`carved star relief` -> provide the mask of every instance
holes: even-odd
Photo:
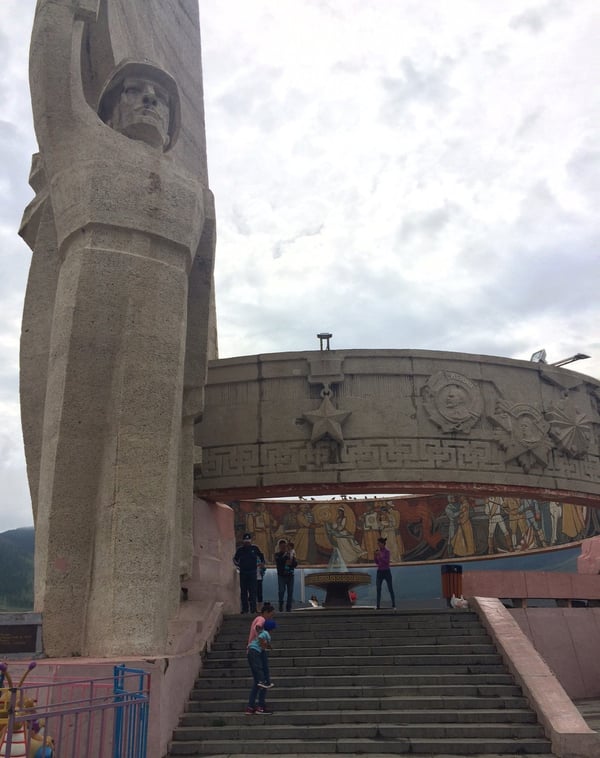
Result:
[[[312,426],[311,443],[314,444],[325,437],[329,437],[335,441],[340,445],[344,443],[344,439],[342,430],[342,426],[351,414],[351,412],[343,411],[339,411],[332,403],[328,395],[324,395],[320,406],[316,411],[304,413],[303,416]]]
[[[564,402],[552,404],[546,414],[546,418],[550,424],[550,435],[555,441],[560,449],[569,456],[576,458],[583,457],[590,447],[592,438],[592,430],[591,419],[575,407],[567,407]]]

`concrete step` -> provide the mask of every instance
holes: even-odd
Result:
[[[391,675],[412,676],[421,674],[428,677],[438,675],[442,676],[463,675],[471,672],[475,675],[493,675],[506,673],[506,669],[501,664],[485,665],[474,664],[450,665],[438,666],[433,664],[417,666],[384,665],[370,666],[366,665],[361,669],[357,670],[357,663],[347,666],[339,667],[338,672],[339,676],[352,676],[356,678],[360,675],[381,677],[387,674]],[[270,660],[270,668],[273,679],[277,678],[279,682],[288,680],[296,671],[299,678],[306,677],[308,682],[311,678],[317,677],[322,679],[337,675],[331,671],[336,667],[324,665],[302,666],[297,665],[275,666]],[[249,675],[247,666],[238,664],[233,668],[222,669],[214,668],[207,668],[204,674],[208,678],[225,680],[242,677],[247,679]]]
[[[479,696],[503,698],[508,697],[516,697],[522,694],[517,685],[420,685],[387,687],[383,690],[377,686],[363,686],[357,683],[351,688],[325,685],[321,687],[278,687],[275,694],[275,688],[270,692],[279,697],[293,697],[312,700],[350,697],[359,698],[373,698],[409,696],[430,696],[435,695],[443,697],[448,696],[475,697]],[[246,687],[215,689],[214,691],[193,689],[191,695],[191,700],[204,700],[208,697],[215,699],[227,699],[235,695],[243,697],[249,693],[250,685],[246,679]]]
[[[337,622],[298,623],[291,617],[275,615],[278,629],[288,631],[299,637],[321,635],[325,637],[339,634],[344,637],[352,638],[359,633],[371,634],[375,636],[383,634],[387,631],[392,630],[400,636],[406,636],[410,633],[439,634],[452,634],[461,633],[467,635],[480,633],[480,628],[473,625],[472,617],[457,619],[444,619],[430,623],[417,622],[411,623],[403,622],[399,619],[389,618],[383,621],[378,618],[353,618],[341,619]],[[221,627],[222,634],[227,638],[238,633],[247,633],[250,625],[250,619],[238,623],[224,623]]]
[[[288,631],[284,633],[278,627],[273,634],[273,640],[277,642],[277,647],[284,649],[293,648],[300,650],[310,649],[315,646],[315,640],[324,645],[333,645],[350,650],[362,647],[366,644],[372,647],[402,646],[415,645],[414,631],[396,635],[392,639],[388,636],[379,633],[361,637],[353,635],[335,636],[330,636],[305,633],[303,636],[295,636]],[[465,634],[463,630],[456,629],[454,634],[447,632],[423,635],[419,637],[419,645],[466,645],[475,644],[484,645],[489,643],[489,637],[484,634]],[[230,635],[229,639],[220,639],[211,646],[211,653],[222,653],[245,649],[247,637],[238,635]]]
[[[342,634],[350,634],[354,631],[367,628],[384,630],[394,628],[399,634],[406,630],[429,632],[437,630],[462,629],[469,629],[473,622],[474,613],[409,618],[400,614],[388,615],[370,614],[364,617],[349,614],[343,619],[326,616],[315,617],[311,620],[304,616],[281,614],[276,613],[275,618],[280,628],[293,629],[297,634],[308,633],[314,633],[315,630],[336,632]],[[221,626],[222,632],[226,634],[239,630],[247,631],[252,617],[241,617],[225,617]]]
[[[421,683],[408,684],[399,679],[398,681],[384,684],[376,680],[371,682],[367,676],[363,681],[362,677],[341,677],[332,684],[323,679],[316,679],[308,684],[290,675],[287,681],[274,681],[275,686],[272,691],[281,697],[295,695],[300,698],[305,697],[311,698],[323,697],[328,698],[328,691],[337,696],[349,695],[374,697],[379,693],[388,697],[405,693],[414,695],[418,693],[428,694],[434,692],[444,696],[456,693],[464,695],[487,695],[491,697],[503,697],[521,692],[516,684],[500,683],[478,684],[470,682],[437,684]],[[213,696],[218,690],[228,692],[249,690],[248,678],[240,678],[233,681],[219,680],[199,681],[198,686],[193,688],[191,698],[202,699]]]
[[[307,670],[298,670],[297,674],[271,667],[272,679],[277,688],[294,687],[310,687],[323,686],[327,678],[334,677],[336,686],[376,685],[381,686],[449,685],[502,684],[509,685],[513,684],[512,677],[501,667],[485,667],[483,672],[462,666],[459,671],[441,673],[437,670],[430,674],[413,670],[409,673],[390,673],[389,668],[377,667],[362,668],[357,665],[344,667],[343,673],[336,673],[336,668],[325,666]],[[206,675],[196,680],[194,689],[205,690],[223,686],[225,678],[229,687],[248,686],[248,668],[226,672],[215,670],[206,671]]]
[[[446,738],[395,738],[391,739],[377,738],[349,738],[308,740],[304,738],[292,740],[282,739],[274,734],[270,739],[259,741],[244,739],[242,744],[239,740],[212,740],[201,743],[196,742],[176,741],[171,744],[170,755],[205,756],[227,755],[229,757],[238,754],[241,744],[250,753],[284,755],[295,753],[303,756],[319,754],[355,756],[365,754],[373,754],[403,756],[425,755],[429,758],[451,756],[484,756],[488,758],[492,754],[503,756],[543,755],[547,758],[555,758],[552,753],[548,753],[548,740],[532,738],[520,740],[495,738],[483,739],[479,737],[471,738],[463,738],[453,743]]]
[[[352,711],[365,710],[383,711],[388,710],[428,710],[437,712],[430,717],[435,718],[437,713],[444,710],[496,709],[502,711],[527,708],[527,700],[521,695],[502,697],[495,697],[450,695],[442,697],[434,690],[430,696],[397,696],[364,698],[338,697],[333,700],[309,698],[302,699],[293,694],[288,697],[269,697],[269,703],[275,703],[277,712],[306,712],[309,704],[312,712],[323,710],[328,711],[333,707]],[[235,715],[240,713],[241,703],[245,706],[248,688],[237,693],[224,693],[222,698],[192,700],[188,702],[186,713],[181,717],[183,722],[188,713],[222,714]]]
[[[483,653],[444,655],[429,654],[417,655],[389,655],[363,654],[360,658],[358,650],[354,655],[345,655],[334,656],[325,654],[321,655],[315,654],[320,651],[313,651],[311,655],[301,656],[291,656],[283,652],[270,654],[269,661],[275,667],[292,669],[298,666],[302,667],[321,666],[325,660],[330,664],[333,658],[339,658],[342,666],[347,659],[351,660],[356,659],[364,661],[365,665],[372,665],[388,667],[416,667],[429,665],[442,668],[453,666],[498,665],[502,664],[501,656],[496,653]],[[231,669],[243,667],[246,659],[245,650],[241,656],[226,658],[211,658],[207,660],[205,666],[206,670],[226,668]]]
[[[350,656],[359,655],[364,659],[382,655],[416,656],[431,655],[439,656],[495,654],[495,648],[489,641],[485,643],[473,642],[458,644],[445,644],[441,643],[429,644],[410,644],[399,645],[388,640],[387,643],[367,644],[363,641],[357,640],[355,645],[341,644],[338,640],[334,644],[321,642],[318,649],[318,655],[314,645],[303,647],[292,644],[287,644],[279,638],[273,637],[273,648],[270,654],[270,658],[302,656],[306,658],[330,656]],[[223,660],[231,660],[231,650],[213,650],[209,662],[214,665]],[[240,652],[239,647],[234,652]],[[244,647],[241,652],[246,652]]]
[[[523,758],[523,752],[512,752],[503,754],[495,753],[469,753],[470,758]],[[212,753],[210,758],[263,758],[264,753],[255,754],[249,753],[242,753],[238,751],[237,753]],[[449,758],[449,754],[446,752],[442,753],[427,753],[424,758]],[[389,758],[390,753],[374,752],[369,752],[369,758]],[[355,758],[356,754],[353,752],[336,752],[336,758]],[[331,753],[324,753],[312,752],[310,758],[331,758]],[[287,753],[285,758],[304,758],[306,752],[299,753]],[[536,753],[537,758],[556,758],[555,754],[545,753]],[[415,755],[412,753],[398,752],[394,751],[393,754],[399,756],[406,756]],[[513,750],[518,750],[518,746],[513,746]]]
[[[330,721],[326,723],[291,724],[286,721],[278,722],[276,732],[277,738],[282,740],[303,739],[310,742],[321,739],[364,738],[377,739],[428,738],[457,740],[478,738],[485,740],[492,738],[523,740],[542,737],[543,731],[538,723],[490,723],[482,721],[475,723],[417,723],[419,724],[373,721]],[[226,740],[259,740],[266,741],[274,737],[274,726],[272,716],[258,715],[246,717],[245,721],[234,723],[228,718],[225,725],[204,727],[200,726],[181,726],[176,728],[173,737],[174,741],[197,741],[202,742],[216,738]]]
[[[217,641],[207,656],[172,741],[169,755],[216,756],[313,755],[421,755],[433,758],[456,756],[511,756],[529,754],[551,758],[550,746],[538,722],[474,613],[442,610],[430,612],[351,611],[280,614],[273,638],[274,648],[268,657],[275,687],[267,692],[268,707],[276,711],[271,715],[244,715],[251,680],[245,655],[250,616],[226,617]]]
[[[342,615],[334,614],[317,615],[309,617],[303,614],[275,614],[275,618],[280,628],[293,629],[295,633],[314,633],[317,629],[320,633],[333,632],[348,634],[368,626],[381,630],[393,629],[399,632],[406,630],[430,632],[435,630],[468,628],[477,618],[476,613],[454,613],[446,612],[416,616],[409,616],[400,612],[385,615],[371,611],[366,614],[346,613]],[[225,617],[222,627],[224,635],[239,630],[247,632],[253,615]]]
[[[457,708],[431,711],[422,709],[352,710],[348,708],[339,709],[337,702],[335,709],[321,710],[280,710],[279,703],[269,699],[269,705],[275,712],[269,720],[270,725],[276,724],[285,726],[300,725],[316,726],[320,725],[357,723],[398,724],[412,725],[419,724],[511,724],[536,724],[535,714],[525,707],[503,709],[478,707],[472,710],[464,710]],[[238,713],[226,713],[227,718],[214,713],[187,713],[181,717],[181,728],[200,727],[207,729],[221,728],[234,726],[248,728],[248,716],[240,710],[238,705]]]

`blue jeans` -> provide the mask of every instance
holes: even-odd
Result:
[[[377,604],[377,608],[380,607],[382,583],[385,581],[387,585],[391,599],[392,607],[395,607],[395,598],[393,588],[391,570],[387,569],[382,570],[378,569],[376,573],[376,582]]]
[[[254,709],[256,700],[258,694],[258,707],[265,707],[266,689],[258,687],[259,682],[263,681],[264,675],[264,666],[263,655],[267,660],[267,670],[268,668],[268,653],[265,651],[260,652],[251,648],[247,651],[247,659],[253,678],[253,684],[249,695],[248,706]]]
[[[251,572],[240,572],[239,576],[240,586],[240,592],[241,612],[246,613],[249,611],[255,613],[257,609],[257,582],[256,571]]]
[[[262,663],[263,669],[263,675],[261,680],[265,683],[270,683],[269,657],[269,653],[266,649],[261,652]]]
[[[293,600],[294,574],[292,572],[282,575],[278,575],[278,594],[279,610],[282,611],[284,602],[284,596],[287,590],[286,611],[291,611]]]

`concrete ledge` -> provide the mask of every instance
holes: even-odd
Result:
[[[471,596],[516,599],[524,601],[525,608],[527,598],[565,600],[570,601],[574,599],[600,600],[600,576],[596,575],[537,571],[467,571],[462,576],[462,590],[465,597]]]
[[[558,758],[597,758],[600,754],[600,734],[591,730],[551,670],[533,646],[509,612],[497,598],[470,597],[470,605],[475,609],[510,671],[528,699],[552,744],[552,750]]]

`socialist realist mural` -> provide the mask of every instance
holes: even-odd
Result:
[[[245,501],[229,503],[235,511],[236,539],[240,541],[244,532],[248,531],[271,565],[278,539],[285,538],[294,542],[299,565],[325,566],[335,548],[347,565],[373,564],[378,537],[386,537],[393,563],[445,560],[520,553],[565,545],[600,533],[600,510],[568,503],[494,496],[475,498],[460,494],[369,500],[354,499],[279,501]]]

